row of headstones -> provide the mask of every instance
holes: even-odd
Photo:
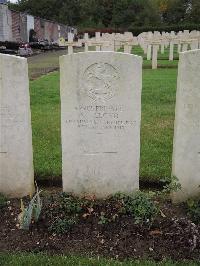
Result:
[[[129,32],[125,32],[124,34],[118,33],[107,34],[107,33],[101,35],[101,33],[100,32],[96,32],[94,38],[89,38],[89,34],[85,33],[83,39],[78,39],[78,41],[74,41],[74,34],[72,33],[68,33],[68,41],[65,41],[64,37],[59,39],[59,45],[62,46],[67,46],[68,48],[68,54],[72,54],[73,52],[73,47],[81,47],[84,45],[85,48],[84,51],[87,52],[90,50],[90,47],[95,47],[95,51],[117,51],[121,48],[124,48],[124,52],[129,53],[131,53],[132,46],[134,45],[138,45],[137,38],[138,37],[133,37],[133,34]]]
[[[193,50],[200,48],[200,31],[192,31],[184,30],[186,31],[181,31],[176,34],[173,30],[171,33],[163,32],[162,33],[155,31],[154,33],[150,32],[141,33],[138,37],[134,37],[131,32],[125,32],[124,34],[118,33],[111,33],[113,34],[105,33],[101,34],[100,32],[96,32],[95,37],[90,39],[88,33],[84,33],[84,39],[80,39],[76,42],[73,41],[74,37],[73,33],[69,33],[68,40],[67,43],[64,39],[60,40],[60,45],[68,47],[68,54],[73,54],[73,47],[80,47],[84,44],[85,48],[85,52],[88,52],[90,48],[95,46],[95,51],[117,51],[121,48],[126,53],[132,53],[132,47],[140,45],[146,55],[147,60],[152,60],[152,69],[157,69],[158,65],[158,52],[160,48],[161,54],[165,54],[165,48],[169,47],[169,61],[174,61],[174,49],[176,44],[178,53],[182,51]]]
[[[140,134],[141,104],[142,76],[142,57],[127,54],[110,52],[89,52],[63,56],[60,60],[61,84],[62,167],[63,190],[79,195],[94,194],[98,197],[104,197],[120,191],[127,193],[139,189]],[[34,180],[30,107],[27,60],[13,56],[0,54],[0,192],[12,197],[20,197],[30,194],[34,188]],[[178,178],[182,186],[182,190],[174,194],[174,201],[181,201],[196,195],[200,192],[200,70],[200,50],[180,53],[176,110],[173,158],[173,170],[172,174]]]
[[[156,32],[152,33],[153,32],[143,33],[138,36],[138,37],[140,45],[143,49],[145,54],[147,55],[147,60],[151,60],[152,58],[152,69],[157,69],[158,65],[158,52],[160,48],[161,55],[165,53],[165,48],[169,48],[169,61],[173,61],[174,59],[174,49],[176,45],[177,47],[177,51],[178,53],[183,52],[190,50],[195,50],[200,48],[200,31],[196,31],[196,30],[190,32],[187,30],[184,31],[181,31],[177,33],[177,34],[173,31],[169,33],[164,32],[163,31],[161,35],[160,32]]]

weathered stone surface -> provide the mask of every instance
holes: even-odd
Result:
[[[152,60],[152,69],[157,69],[158,65],[158,55],[159,45],[153,45],[153,49]]]
[[[27,60],[25,59],[13,56],[0,54],[0,192],[12,197],[21,197],[27,195],[33,191],[33,169],[32,146],[31,118],[30,113],[29,87],[28,82],[28,73]]]
[[[173,200],[176,202],[185,200],[190,197],[198,195],[200,192],[200,125],[200,50],[195,50],[190,52],[180,53],[180,57],[178,79],[178,84],[176,108],[175,131],[174,140],[173,163],[173,175],[177,177],[182,186],[182,190],[177,193],[173,193]]]
[[[141,57],[121,53],[109,52],[90,52],[74,54],[69,56],[64,56],[60,58],[61,73],[61,105],[62,139],[63,189],[66,192],[72,192],[79,195],[88,194],[94,194],[98,197],[103,197],[119,191],[124,192],[130,192],[139,188],[139,168],[140,146],[140,127],[141,105],[142,69],[142,61]]]

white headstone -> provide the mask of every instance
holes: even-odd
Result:
[[[182,50],[182,52],[186,52],[188,49],[188,43],[184,42],[186,43],[183,43]]]
[[[149,44],[147,50],[147,60],[151,60],[152,52],[152,46],[153,45]]]
[[[180,53],[181,51],[181,44],[179,43],[178,45],[177,52]]]
[[[174,45],[173,41],[170,41],[170,48],[169,57],[169,61],[173,61],[174,57]]]
[[[101,51],[114,51],[114,41],[110,40],[111,41],[107,41],[103,42],[102,46]]]
[[[30,108],[29,89],[28,72],[27,61],[26,59],[13,56],[0,54],[0,192],[11,197],[20,197],[25,196],[33,192],[33,186],[34,182],[33,173],[32,142],[31,121]]]
[[[85,48],[85,52],[88,52],[89,50],[88,44],[89,38],[89,34],[87,33],[84,34]]]
[[[161,44],[161,54],[164,54],[165,52],[165,46],[163,41]]]
[[[180,53],[180,57],[178,79],[178,84],[176,108],[175,131],[174,140],[173,163],[173,175],[177,177],[182,187],[182,191],[173,194],[173,201],[183,201],[192,196],[197,196],[200,192],[200,50],[195,50],[190,52]]]
[[[153,49],[152,60],[152,69],[157,69],[158,65],[158,55],[159,45],[153,45]]]
[[[96,32],[95,34],[96,42],[100,42],[101,40],[101,33],[100,32]],[[101,46],[97,45],[96,46],[96,51],[101,51]]]
[[[61,105],[62,139],[63,191],[70,192],[80,195],[87,194],[94,194],[98,197],[104,197],[117,192],[130,192],[139,188],[139,168],[140,146],[140,127],[141,105],[142,69],[142,58],[137,56],[122,53],[108,52],[91,52],[87,53],[80,53],[69,56],[64,56],[60,58],[61,73]]]
[[[124,45],[124,53],[128,53],[131,54],[132,46],[127,42],[128,43]]]
[[[73,44],[74,34],[70,32],[68,34],[68,54],[73,54]]]

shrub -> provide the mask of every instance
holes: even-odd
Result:
[[[162,32],[162,31],[169,32],[173,31],[177,32],[185,30],[191,30],[189,31],[196,30],[200,30],[200,25],[196,24],[183,24],[181,25],[170,25],[156,26],[140,27],[136,27],[132,26],[128,28],[128,31],[130,31],[136,36],[143,32],[153,31],[157,31]]]
[[[83,35],[85,31],[86,32],[89,33],[90,38],[95,36],[95,32],[108,33],[123,33],[127,31],[133,32],[134,36],[138,36],[141,33],[150,31],[154,32],[155,31],[164,32],[162,31],[169,32],[173,31],[177,32],[185,30],[191,30],[189,31],[196,30],[200,30],[200,25],[196,24],[184,24],[180,25],[171,25],[151,26],[146,26],[140,27],[132,25],[129,26],[131,27],[125,28],[84,28],[84,30],[80,29],[78,33]]]

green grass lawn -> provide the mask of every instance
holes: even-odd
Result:
[[[35,174],[37,178],[46,178],[53,179],[61,176],[61,159],[60,118],[60,106],[59,83],[59,73],[52,73],[30,82],[31,94],[32,125],[33,137],[34,162]]]
[[[176,84],[177,74],[177,69],[159,69],[157,70],[143,70],[143,81],[142,104],[142,116],[141,139],[141,154],[140,175],[142,180],[147,181],[157,181],[163,178],[169,178],[171,174],[172,146],[173,148],[173,132],[175,109]]]
[[[141,180],[146,181],[158,181],[163,178],[170,177],[171,173],[172,139],[173,141],[173,126],[175,103],[177,69],[166,69],[157,70],[145,69],[143,71],[142,113],[141,144],[141,161],[140,172]],[[33,136],[34,157],[35,175],[41,179],[46,178],[53,179],[61,177],[61,151],[60,128],[60,108],[59,85],[59,73],[57,72],[42,77],[36,80],[30,82]]]
[[[130,261],[122,262],[111,260],[102,259],[88,258],[84,258],[72,256],[68,257],[69,256],[49,256],[42,254],[34,254],[22,253],[16,255],[10,254],[12,255],[6,254],[0,254],[0,265],[5,266],[41,266],[61,265],[70,266],[157,266],[155,265],[162,266],[197,266],[200,264],[197,262],[174,262],[170,261],[162,262],[158,263],[149,261]]]

